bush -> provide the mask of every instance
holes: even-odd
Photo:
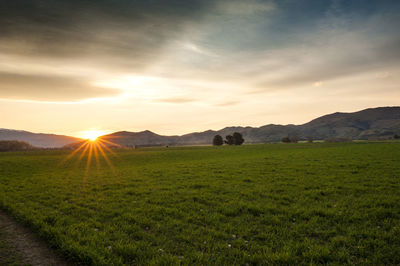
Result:
[[[284,136],[281,140],[282,142],[287,143],[297,143],[299,139],[297,136],[291,136],[293,137],[286,136],[285,138]]]
[[[215,137],[214,135],[213,144],[215,146],[219,146],[223,145],[224,142],[222,137],[220,135],[216,135]]]
[[[0,141],[0,152],[13,151],[18,151],[31,150],[36,148],[34,147],[28,143],[22,141],[10,140],[2,140],[4,141]]]
[[[243,144],[244,140],[241,134],[237,132],[234,132],[233,135],[233,140],[235,145],[239,145]]]
[[[228,135],[227,134],[226,139],[224,142],[228,145],[233,145],[234,143],[234,139],[232,135]]]
[[[224,140],[224,144],[225,143],[228,145],[239,145],[243,144],[245,140],[244,139],[242,136],[242,134],[238,132],[234,132],[233,135],[228,135],[226,136],[226,140]]]

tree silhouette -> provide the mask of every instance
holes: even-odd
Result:
[[[233,140],[235,145],[239,145],[243,144],[244,140],[241,134],[237,132],[234,132],[233,135]]]
[[[232,135],[228,135],[227,134],[226,139],[224,142],[229,145],[233,145],[234,143],[234,139]]]
[[[215,135],[213,141],[213,145],[218,146],[219,146],[223,145],[224,142],[222,137],[219,135]]]
[[[18,151],[31,150],[36,149],[36,148],[28,143],[22,141],[10,140],[1,140],[0,143],[0,152],[11,151]]]

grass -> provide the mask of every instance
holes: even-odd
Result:
[[[365,265],[400,264],[400,142],[373,143],[334,143],[246,145],[238,147],[201,147],[155,148],[121,151],[114,156],[108,154],[112,167],[103,158],[93,159],[89,168],[85,156],[79,161],[79,155],[61,163],[68,153],[64,151],[37,151],[0,154],[0,207],[29,226],[52,246],[58,249],[72,261],[90,265],[173,264],[193,265],[272,264],[360,264]]]
[[[20,265],[24,265],[21,260],[21,256],[14,248],[9,242],[5,234],[2,230],[2,228],[0,228],[0,266],[10,266],[14,265],[16,266]]]

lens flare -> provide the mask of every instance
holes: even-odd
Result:
[[[92,159],[94,158],[96,162],[96,166],[99,170],[101,166],[100,157],[104,160],[107,166],[113,171],[114,171],[113,165],[108,157],[108,153],[114,156],[116,156],[115,152],[109,147],[118,148],[126,148],[122,146],[111,141],[105,140],[98,131],[92,131],[86,135],[87,139],[79,143],[74,144],[72,147],[74,147],[74,150],[60,162],[60,165],[73,158],[73,157],[78,158],[77,163],[78,163],[86,158],[85,176],[87,176],[90,170],[92,164],[91,163]],[[76,157],[73,155],[78,155]]]
[[[89,130],[82,132],[82,134],[83,138],[93,142],[94,141],[96,141],[98,137],[99,137],[105,134],[105,132],[100,130]]]

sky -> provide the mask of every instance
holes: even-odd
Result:
[[[177,135],[210,129],[217,130],[227,126],[260,126],[268,124],[302,124],[322,115],[335,112],[351,112],[373,107],[400,105],[400,1],[392,0],[169,0],[0,0],[0,127],[38,132],[63,134],[81,137],[88,130],[109,133],[122,130],[133,131],[150,130],[163,135]]]

